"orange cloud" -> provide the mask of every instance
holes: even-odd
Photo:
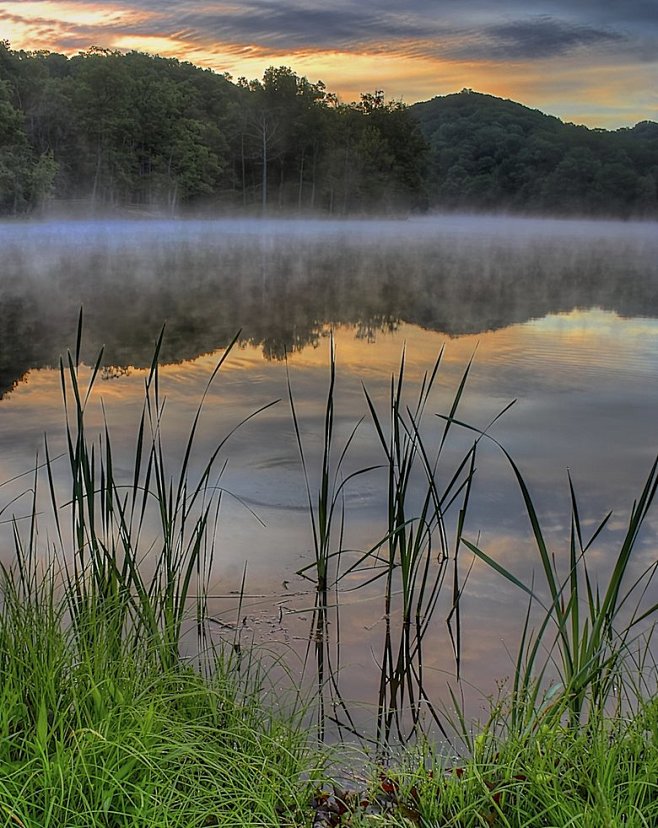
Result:
[[[468,87],[521,102],[572,121],[613,128],[655,116],[658,100],[655,88],[655,64],[641,60],[627,48],[624,37],[603,32],[622,52],[611,55],[602,48],[594,53],[582,47],[541,56],[506,50],[493,36],[521,36],[513,26],[494,25],[497,16],[489,14],[461,28],[448,20],[444,40],[436,20],[427,35],[396,34],[390,25],[368,32],[360,16],[353,36],[339,32],[335,39],[319,31],[316,49],[311,24],[296,37],[276,28],[268,31],[269,17],[262,11],[252,30],[248,10],[236,5],[191,6],[191,12],[174,16],[164,3],[160,9],[150,3],[145,9],[117,3],[58,2],[54,0],[28,0],[19,4],[0,1],[0,36],[8,39],[15,48],[46,49],[72,54],[93,45],[122,50],[134,49],[190,61],[235,76],[260,77],[269,65],[286,65],[314,80],[321,79],[344,100],[357,100],[362,92],[383,89],[388,97],[411,103]],[[564,29],[549,20],[530,21],[520,26],[543,26],[554,39]],[[423,18],[410,10],[408,31],[416,33]],[[213,25],[203,28],[204,15],[211,15]],[[289,16],[281,21],[289,24],[295,19]]]
[[[30,21],[49,21],[76,27],[84,26],[105,25],[117,22],[128,22],[128,19],[134,19],[135,14],[119,6],[113,6],[107,3],[101,7],[62,2],[53,2],[53,0],[28,0],[19,4],[0,3],[0,13],[4,17],[12,18],[23,21],[25,25],[29,27]]]

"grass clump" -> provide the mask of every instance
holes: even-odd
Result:
[[[540,694],[548,668],[554,669],[560,677],[554,689],[560,692],[572,724],[576,727],[591,714],[604,711],[623,684],[629,662],[644,663],[650,654],[650,635],[645,637],[647,620],[651,619],[652,629],[658,604],[645,605],[644,600],[654,580],[658,565],[654,560],[638,575],[632,571],[633,555],[641,529],[653,505],[658,487],[658,459],[653,463],[639,498],[633,503],[626,531],[620,543],[610,556],[612,569],[607,581],[594,580],[588,563],[594,544],[611,516],[611,512],[600,522],[589,538],[585,538],[575,492],[570,477],[571,516],[568,555],[559,557],[550,551],[528,488],[518,468],[505,451],[519,484],[531,526],[547,598],[543,598],[534,584],[524,583],[509,570],[469,541],[463,541],[472,552],[527,595],[530,601],[517,658],[513,696],[521,702],[512,712],[535,710],[541,706]],[[529,627],[529,614],[534,603],[541,607],[543,618],[535,631]],[[562,705],[552,705],[553,710],[562,713]]]
[[[237,681],[217,669],[211,677],[203,676],[183,664],[164,670],[157,660],[127,652],[111,664],[101,656],[94,659],[80,652],[72,635],[46,607],[23,608],[5,597],[0,626],[0,647],[3,681],[0,690],[0,807],[5,825],[40,826],[195,826],[296,824],[304,801],[304,787],[299,781],[301,771],[307,768],[304,740],[296,730],[263,711],[256,694],[236,689]]]
[[[48,447],[44,466],[35,473],[31,517],[24,529],[13,521],[14,561],[0,570],[0,824],[25,828],[106,828],[298,825],[307,802],[307,783],[315,763],[295,716],[265,711],[260,699],[265,678],[252,659],[239,658],[235,649],[218,647],[208,633],[205,593],[221,492],[216,466],[225,437],[193,483],[189,465],[200,409],[194,421],[178,473],[168,472],[161,440],[162,401],[158,392],[158,346],[146,386],[131,479],[127,484],[115,478],[111,441],[107,426],[99,438],[87,436],[85,412],[100,364],[100,356],[84,389],[79,368],[80,328],[75,356],[69,354],[61,364],[71,489],[62,507]],[[39,541],[37,482],[43,471],[54,513],[47,529],[52,551],[44,557]],[[192,662],[185,659],[183,636],[191,630],[197,632],[197,654]],[[158,530],[145,533],[142,527],[150,521]]]
[[[502,707],[496,708],[490,721],[475,732],[473,753],[466,758],[454,757],[451,763],[428,744],[409,751],[390,768],[374,768],[367,782],[357,789],[327,786],[315,799],[316,809],[335,814],[328,824],[365,828],[380,825],[431,828],[561,828],[576,826],[588,828],[645,828],[658,824],[658,700],[646,700],[631,717],[594,717],[582,728],[565,725],[542,726],[526,734],[493,732],[507,714]]]
[[[551,551],[526,482],[511,456],[503,449],[519,487],[537,555],[540,577],[527,583],[462,535],[463,519],[460,511],[459,540],[478,558],[526,595],[529,607],[520,625],[520,640],[511,692],[494,705],[488,722],[470,724],[454,693],[455,711],[444,711],[443,721],[454,737],[453,744],[462,744],[451,761],[428,745],[391,762],[388,752],[386,768],[375,770],[368,783],[353,791],[335,787],[316,796],[316,807],[330,825],[364,826],[381,825],[469,828],[474,825],[513,828],[585,826],[589,828],[641,827],[658,825],[658,700],[655,694],[655,668],[651,645],[658,605],[650,600],[657,566],[654,561],[638,572],[634,558],[641,532],[653,506],[658,488],[658,462],[653,464],[616,547],[607,551],[610,572],[606,579],[594,576],[593,551],[609,520],[610,513],[586,536],[574,488],[569,478],[571,517],[568,545],[564,555]],[[460,426],[452,411],[446,422]],[[540,611],[536,627],[531,624],[537,607]],[[396,458],[392,470],[405,468]],[[464,586],[455,589],[458,602]],[[393,447],[403,444],[394,436]],[[479,430],[478,440],[489,435]]]

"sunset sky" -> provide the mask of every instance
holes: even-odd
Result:
[[[112,0],[108,2],[42,0],[0,1],[0,39],[8,39],[12,48],[43,49],[74,54],[93,45],[120,50],[134,49],[190,61],[234,76],[259,77],[269,65],[286,65],[313,81],[321,79],[344,100],[358,99],[360,92],[383,88],[387,96],[410,103],[468,88],[519,101],[570,121],[608,128],[631,125],[642,119],[658,120],[658,0],[437,0],[250,0],[227,2],[220,0]]]

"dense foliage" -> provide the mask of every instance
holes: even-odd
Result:
[[[407,210],[417,205],[422,190],[422,167],[425,144],[416,122],[401,104],[385,101],[382,93],[364,95],[358,104],[343,105],[319,83],[313,84],[285,67],[267,69],[262,81],[232,83],[228,77],[173,59],[93,49],[69,59],[55,53],[12,51],[6,43],[0,45],[0,210],[14,214],[38,207],[47,196],[70,200],[84,199],[100,206],[130,205],[173,210],[190,203],[216,209],[240,207],[267,210],[322,210],[334,213]]]
[[[102,208],[121,206],[175,212],[190,206],[214,211],[364,213],[395,214],[427,209],[521,210],[608,215],[655,215],[658,211],[658,123],[648,122],[614,132],[575,126],[514,103],[467,90],[406,108],[401,102],[386,101],[381,91],[363,94],[359,103],[343,104],[319,82],[313,84],[286,67],[269,68],[261,80],[238,80],[176,60],[93,48],[70,59],[57,53],[16,51],[0,41],[0,213],[19,214],[36,210],[52,199]]]
[[[571,213],[618,216],[655,215],[658,210],[658,122],[643,121],[631,129],[620,129],[613,132],[574,125],[511,101],[464,90],[458,94],[439,97],[413,106],[411,110],[418,119],[430,146],[431,168],[428,175],[428,186],[433,204],[454,208],[496,209],[541,211],[554,214]]]

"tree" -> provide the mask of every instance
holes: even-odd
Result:
[[[30,204],[31,208],[37,210],[42,207],[52,195],[54,190],[54,184],[58,169],[58,165],[51,150],[43,153],[32,167],[30,174]]]
[[[92,201],[113,204],[121,200],[129,188],[131,159],[130,151],[132,140],[131,131],[135,121],[131,106],[132,79],[119,52],[93,48],[72,59],[75,84],[73,97],[76,121],[81,139],[81,157],[78,173],[80,180],[91,181],[90,194]]]
[[[578,127],[514,103],[467,90],[406,108],[400,101],[387,101],[382,90],[364,93],[357,104],[343,104],[319,81],[314,84],[288,67],[268,67],[261,80],[231,82],[229,77],[175,59],[93,48],[72,58],[43,51],[12,50],[6,41],[0,41],[0,211],[17,212],[35,209],[50,197],[91,199],[100,205],[137,204],[176,211],[196,202],[249,209],[256,204],[261,211],[319,209],[341,214],[372,212],[395,213],[432,207],[539,210],[649,216],[658,214],[658,123],[648,122],[613,132]]]
[[[22,114],[10,103],[8,85],[6,81],[0,81],[0,211],[16,214],[28,208],[30,200],[30,161],[28,144],[23,125]]]

